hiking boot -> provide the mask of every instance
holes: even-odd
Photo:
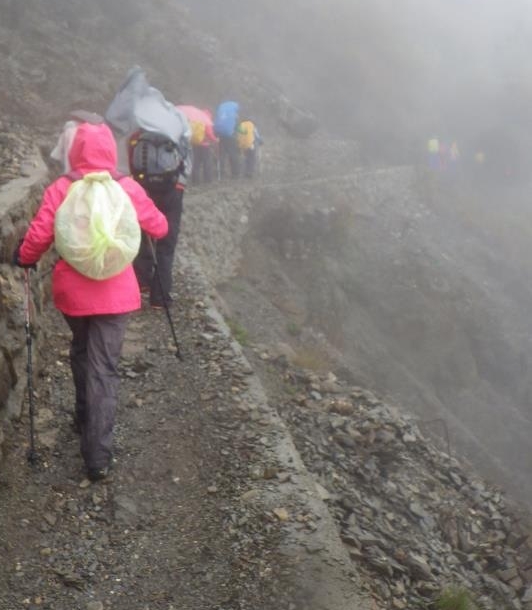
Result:
[[[110,471],[110,467],[106,467],[102,468],[89,468],[87,472],[87,478],[92,482],[96,482],[105,479],[109,476]]]
[[[155,309],[162,309],[166,307],[171,305],[177,295],[176,293],[167,293],[164,298],[159,294],[151,295],[150,302],[150,306]]]

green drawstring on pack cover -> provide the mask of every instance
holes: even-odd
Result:
[[[107,171],[89,173],[72,183],[63,202],[57,210],[54,226],[55,236],[55,246],[60,256],[80,273],[95,280],[103,280],[122,272],[134,259],[138,252],[140,245],[141,233],[135,209],[129,197],[120,185]]]

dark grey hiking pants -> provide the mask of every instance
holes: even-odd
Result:
[[[166,216],[168,223],[168,234],[155,242],[155,253],[157,261],[157,271],[155,268],[151,243],[147,236],[143,233],[139,252],[134,262],[134,267],[137,279],[141,287],[150,287],[150,304],[160,306],[171,301],[170,294],[172,287],[172,273],[175,251],[177,246],[183,208],[183,190],[174,189],[164,194],[148,193],[158,208]]]
[[[226,164],[229,164],[232,178],[239,178],[240,174],[240,153],[235,136],[219,136],[219,152],[220,172],[221,178],[224,178],[226,174]]]
[[[214,179],[213,157],[213,152],[211,146],[205,145],[193,146],[193,161],[191,179],[192,184],[209,183]]]
[[[118,398],[119,378],[118,365],[129,314],[109,314],[77,317],[64,316],[73,334],[70,349],[70,363],[75,386],[76,400],[75,408],[77,417],[81,427],[81,452],[87,468],[104,468],[110,464],[112,457],[113,429]]]

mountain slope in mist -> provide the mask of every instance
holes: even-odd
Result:
[[[531,11],[520,1],[506,5],[504,10],[492,0],[477,17],[475,2],[435,2],[428,4],[413,0],[392,6],[382,0],[370,3],[337,1],[333,8],[322,2],[258,2],[251,5],[241,0],[189,2],[155,1],[148,5],[117,0],[85,3],[80,0],[25,1],[1,0],[0,42],[2,87],[0,102],[4,115],[44,130],[49,145],[49,134],[59,128],[70,110],[78,107],[103,112],[131,65],[140,64],[150,79],[170,100],[213,106],[228,95],[241,100],[247,112],[252,111],[266,134],[267,152],[273,150],[272,137],[282,135],[276,102],[283,95],[315,113],[322,129],[307,147],[311,162],[300,151],[291,157],[291,174],[286,171],[287,155],[266,159],[267,176],[288,179],[303,175],[314,178],[320,165],[320,154],[327,157],[327,173],[346,173],[359,162],[360,155],[344,156],[336,165],[324,141],[328,134],[361,141],[362,156],[370,161],[417,160],[427,135],[437,129],[456,136],[464,145],[464,157],[469,151],[466,143],[484,143],[495,160],[483,177],[497,179],[503,135],[510,142],[503,155],[512,154],[527,168],[526,146],[529,138],[528,65],[523,61]],[[506,360],[499,364],[487,348],[475,364],[485,378],[500,385],[496,397],[505,397],[525,409],[530,395],[527,383],[519,383],[513,363],[520,361],[522,346],[508,359],[513,334],[521,335],[529,296],[521,290],[519,310],[500,352]],[[465,377],[457,353],[450,349],[440,373],[436,356],[429,365],[414,358],[412,368],[436,387],[438,400],[448,400],[446,387]],[[497,266],[497,257],[506,258],[514,244],[521,244],[512,261],[515,270],[520,260],[528,260],[527,221],[503,238],[504,246],[487,262],[485,253],[465,237],[463,243],[482,264]],[[368,288],[359,305],[369,308],[384,331],[397,295],[383,283],[373,294]],[[375,267],[384,278],[394,267],[393,254],[383,248],[365,254],[359,274],[370,288]],[[413,269],[427,260],[439,260],[435,245],[445,239],[436,226],[424,227],[423,245],[435,251],[412,250],[406,259]],[[382,225],[393,218],[389,233],[408,232],[410,218],[395,217],[382,210]],[[496,283],[493,290],[508,290],[507,301],[517,298],[518,273],[517,278],[505,284]],[[408,305],[413,311],[427,313],[442,295]],[[429,343],[440,320],[427,317],[422,342]],[[469,229],[483,233],[484,211],[479,205]],[[445,229],[461,238],[464,219],[458,216]],[[398,354],[411,339],[409,334],[395,328]],[[456,260],[456,277],[452,269],[446,281],[455,282],[462,260]],[[345,268],[328,276],[346,282]],[[323,197],[333,202],[343,195],[333,192]],[[287,138],[283,150],[299,150]],[[496,201],[489,222],[497,223]],[[418,333],[423,324],[414,320],[411,326]],[[516,196],[502,189],[499,199]],[[478,331],[466,340],[475,344]],[[373,305],[372,299],[378,299],[382,312]],[[525,357],[523,374],[530,369]]]
[[[434,131],[442,137],[458,138],[464,146],[474,147],[483,134],[493,132],[514,138],[529,161],[528,151],[532,133],[530,103],[532,95],[529,63],[532,16],[530,7],[520,0],[502,4],[493,0],[478,7],[478,2],[436,1],[428,3],[418,0],[396,3],[379,0],[370,3],[336,0],[333,6],[320,0],[248,4],[242,0],[206,0],[200,3],[187,1],[193,19],[217,34],[227,55],[249,60],[263,78],[278,84],[297,103],[308,107],[319,116],[325,129],[336,135],[362,140],[371,159],[411,161]]]

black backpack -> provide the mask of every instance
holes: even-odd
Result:
[[[183,165],[183,156],[177,144],[164,135],[157,133],[144,131],[130,140],[130,169],[133,177],[148,191],[160,193],[168,191],[175,187]]]

